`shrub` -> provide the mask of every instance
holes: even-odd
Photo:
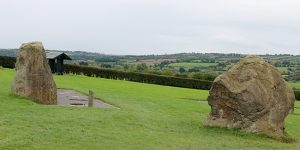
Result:
[[[4,67],[5,68],[15,68],[15,66],[16,58],[12,57],[2,56],[0,56],[0,66]]]
[[[179,70],[180,73],[183,73],[187,71],[183,68],[185,67],[180,67]]]
[[[65,64],[65,73],[82,74],[87,76],[91,76],[98,77],[112,79],[125,80],[137,82],[156,84],[170,86],[199,89],[209,90],[211,86],[212,82],[210,81],[200,80],[190,79],[175,77],[158,75],[141,73],[132,72],[128,72],[113,70],[100,68],[90,67],[86,67],[74,65],[71,65]]]
[[[295,95],[296,99],[296,100],[300,101],[300,90],[294,90]]]
[[[111,68],[114,67],[110,64],[101,64],[100,66],[103,68]]]
[[[214,74],[202,73],[195,73],[194,75],[193,73],[193,77],[192,75],[193,79],[204,80],[212,81],[218,76]]]
[[[81,61],[80,60],[79,65],[86,66],[90,65],[86,62],[82,61]]]

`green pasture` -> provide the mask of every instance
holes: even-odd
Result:
[[[288,67],[276,67],[281,73],[286,72],[288,71]]]
[[[176,67],[174,68],[185,67],[183,68],[188,69],[198,67],[204,67],[215,66],[218,64],[216,63],[172,63],[167,66]]]
[[[296,140],[296,142],[286,143],[263,136],[232,130],[204,127],[203,122],[209,113],[210,109],[207,103],[196,101],[206,99],[209,91],[164,86],[131,82],[125,81],[104,79],[74,75],[54,76],[56,83],[59,88],[67,88],[77,90],[86,93],[90,90],[94,91],[96,97],[100,98],[109,103],[119,107],[119,109],[107,109],[41,105],[35,103],[30,100],[16,96],[10,93],[10,86],[15,71],[8,69],[0,69],[0,150],[41,150],[80,150],[113,149],[129,150],[154,149],[164,150],[169,149],[189,150],[210,149],[256,149],[276,149],[280,150],[285,149],[300,149],[300,110],[296,109],[294,114],[290,114],[286,120],[286,133],[289,138]]]
[[[300,82],[291,82],[289,83],[290,87],[292,87],[298,89],[300,89]]]

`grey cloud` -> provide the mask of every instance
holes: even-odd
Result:
[[[24,1],[16,0],[0,1],[0,18],[1,22],[0,47],[5,48],[14,48],[19,46],[23,42],[34,40],[39,40],[43,41],[46,48],[51,49],[82,50],[93,51],[110,54],[158,54],[184,52],[223,52],[228,53],[232,52],[239,53],[283,53],[300,54],[300,44],[298,41],[300,34],[300,11],[297,7],[299,6],[300,2],[293,0],[253,0],[249,1],[233,0],[162,0],[100,0],[28,0]]]

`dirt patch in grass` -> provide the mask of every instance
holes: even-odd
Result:
[[[57,92],[58,98],[57,105],[68,106],[76,106],[87,107],[88,105],[88,96],[85,95],[79,92],[67,89],[58,89]],[[109,104],[105,103],[102,101],[98,99],[94,99],[93,103],[93,107],[102,108],[118,108],[114,106]]]
[[[194,100],[197,102],[203,103],[207,103],[209,101],[205,100]]]
[[[186,98],[182,98],[182,99],[195,101],[196,102],[207,103],[208,101],[204,99],[196,99]]]

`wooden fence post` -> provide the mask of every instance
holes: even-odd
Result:
[[[93,91],[89,90],[89,96],[88,103],[88,107],[93,107],[94,94]]]

